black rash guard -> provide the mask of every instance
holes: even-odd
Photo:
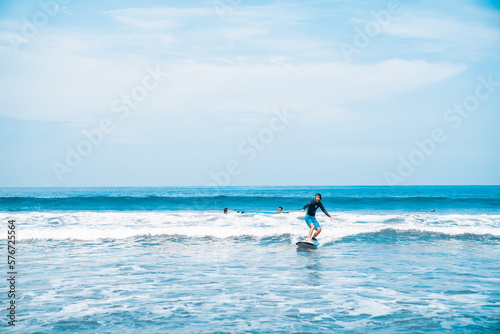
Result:
[[[305,210],[307,207],[307,214],[310,216],[315,216],[317,208],[319,207],[328,217],[331,217],[322,204],[321,201],[317,202],[314,200],[312,200],[306,204],[303,208]]]

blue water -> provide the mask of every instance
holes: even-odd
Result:
[[[17,224],[18,318],[15,330],[24,333],[137,333],[293,332],[298,333],[430,333],[483,333],[500,331],[500,187],[459,186],[409,187],[239,187],[217,188],[5,188],[0,191],[0,218],[5,236],[7,219],[15,219]],[[307,228],[300,210],[318,191],[322,193],[324,205],[334,218],[331,222],[321,211],[316,215],[323,227],[319,249],[305,251],[297,248],[294,243],[305,240]],[[7,284],[1,284],[0,294],[6,302]],[[274,211],[281,205],[288,214],[260,213]],[[4,330],[8,323],[3,315],[0,325]],[[3,250],[7,240],[4,236],[0,241]],[[229,215],[221,214],[224,207],[229,208]],[[255,211],[241,214],[236,211]]]
[[[0,208],[4,211],[12,211],[99,210],[221,210],[225,207],[242,210],[276,210],[279,205],[294,210],[300,208],[318,192],[322,193],[324,204],[333,210],[348,211],[377,211],[426,212],[432,209],[444,212],[500,213],[500,186],[395,186],[391,187],[369,186],[355,187],[216,187],[196,188],[189,187],[155,188],[0,188]]]

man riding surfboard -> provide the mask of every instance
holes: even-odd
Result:
[[[317,193],[314,200],[312,200],[305,205],[302,210],[303,212],[307,207],[307,213],[305,217],[305,221],[310,228],[308,238],[308,242],[312,243],[312,242],[320,233],[322,229],[319,223],[315,217],[316,211],[319,207],[332,221],[333,219],[326,210],[321,202],[322,197],[320,193]],[[312,234],[315,229],[316,231],[311,240]]]

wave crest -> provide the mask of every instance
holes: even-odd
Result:
[[[145,236],[163,237],[182,236],[198,238],[205,237],[220,239],[247,236],[258,238],[287,235],[293,238],[302,238],[307,234],[308,228],[305,223],[303,213],[292,212],[288,214],[274,215],[257,213],[224,215],[219,213],[190,211],[162,212],[108,212],[81,211],[77,212],[36,212],[9,214],[0,212],[0,220],[16,219],[17,235],[20,240],[79,240],[124,239]],[[393,233],[400,234],[411,233],[431,235],[454,236],[467,235],[500,237],[500,215],[475,215],[387,214],[386,215],[339,213],[332,216],[336,218],[332,222],[325,216],[318,216],[318,220],[324,229],[321,236],[324,242],[335,241],[354,236],[368,235],[374,238],[388,237]],[[4,231],[0,233],[6,233],[6,227],[2,226]]]

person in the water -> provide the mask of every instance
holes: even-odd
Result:
[[[283,208],[284,207],[279,206],[281,207],[279,207],[277,212],[280,213],[284,213]]]
[[[319,223],[315,217],[316,211],[319,207],[332,221],[333,219],[326,210],[321,202],[322,197],[320,193],[317,193],[314,200],[312,200],[305,205],[302,210],[303,212],[307,207],[307,213],[305,217],[305,220],[310,229],[308,237],[308,242],[313,242],[320,233],[322,229]],[[313,237],[312,234],[315,229],[316,231]],[[311,238],[312,235],[312,239]]]

